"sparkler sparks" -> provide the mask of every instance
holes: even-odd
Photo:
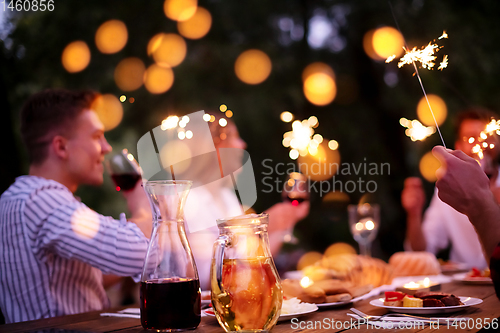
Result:
[[[405,134],[410,137],[412,141],[421,141],[433,134],[437,130],[433,127],[427,127],[423,125],[417,120],[413,120],[411,121],[405,118],[401,118],[400,123],[402,126],[407,128]]]
[[[500,135],[500,120],[492,119],[486,126],[485,130],[481,132],[478,138],[471,137],[467,140],[472,145],[477,139],[477,143],[472,147],[472,153],[477,154],[480,160],[484,158],[484,149],[494,149],[496,144],[486,142],[486,140],[494,135]]]
[[[406,47],[403,47],[405,51],[405,55],[399,59],[398,66],[400,68],[407,64],[412,64],[416,62],[420,62],[422,67],[431,70],[435,65],[435,61],[437,58],[434,54],[438,52],[442,47],[434,43],[437,40],[433,40],[426,46],[421,49],[417,49],[415,46],[410,52]],[[445,55],[438,69],[442,70],[447,67],[448,59],[447,55]],[[396,58],[395,54],[386,59],[387,64]],[[444,30],[443,33],[438,39],[448,38],[448,35]]]
[[[296,120],[292,123],[292,131],[284,132],[282,143],[284,147],[291,148],[289,154],[290,158],[294,160],[301,156],[305,156],[309,154],[315,156],[318,152],[318,148],[324,139],[320,134],[315,134],[314,128],[318,127],[319,123],[317,117],[313,116],[303,120],[302,121]],[[336,147],[328,145],[330,149],[334,150],[338,148],[338,143]],[[285,122],[288,121],[281,119]]]

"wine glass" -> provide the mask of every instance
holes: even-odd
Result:
[[[360,252],[362,255],[371,256],[371,243],[376,237],[380,222],[380,210],[379,205],[375,204],[364,203],[362,204],[348,206],[350,230],[354,238],[358,243],[360,248]]]
[[[309,200],[310,196],[308,189],[307,182],[307,177],[300,173],[296,172],[292,172],[287,176],[282,193],[282,199],[284,202],[289,201],[293,206],[297,206],[303,202]],[[296,244],[298,242],[297,238],[293,236],[293,225],[287,231],[283,237],[283,241],[286,243]]]
[[[132,154],[129,153],[127,149],[123,149],[122,151],[118,153],[113,155],[108,159],[104,162],[108,171],[116,186],[116,190],[119,191],[121,190],[126,191],[133,189],[138,181],[142,178],[141,175],[141,170],[139,165]]]

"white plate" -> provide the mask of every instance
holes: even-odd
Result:
[[[362,295],[356,298],[351,299],[350,301],[345,302],[341,302],[323,303],[316,303],[317,306],[321,308],[323,307],[327,308],[332,307],[338,307],[349,304],[354,303],[364,298],[365,295]]]
[[[211,299],[202,299],[205,298],[210,297],[211,292],[209,291],[201,291],[201,304],[202,306],[211,304]]]
[[[492,278],[488,277],[470,277],[466,275],[469,273],[461,273],[459,274],[454,274],[453,277],[454,280],[463,282],[469,284],[493,284]]]
[[[439,314],[457,312],[469,307],[480,304],[484,301],[481,299],[469,297],[459,297],[461,301],[464,305],[455,306],[435,307],[404,307],[384,306],[384,298],[381,298],[370,301],[370,304],[377,307],[385,308],[393,312],[409,314]]]
[[[314,309],[311,309],[306,311],[296,312],[298,313],[280,315],[278,321],[282,321],[291,320],[291,319],[309,314],[318,310],[318,309],[317,305]],[[211,317],[215,317],[215,312],[214,314],[213,308],[209,308],[201,311],[207,316]]]

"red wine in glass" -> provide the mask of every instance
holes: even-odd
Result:
[[[141,323],[144,329],[161,330],[176,330],[193,329],[197,327],[201,320],[201,296],[199,280],[195,279],[179,278],[167,278],[165,279],[155,279],[141,282],[140,298]]]
[[[140,175],[136,173],[127,173],[123,174],[114,174],[110,176],[113,180],[116,186],[118,191],[122,190],[125,191],[133,189],[138,181],[142,178]]]
[[[301,197],[296,197],[289,195],[286,196],[284,196],[284,201],[288,201],[292,203],[293,206],[297,206],[301,203],[309,199]]]

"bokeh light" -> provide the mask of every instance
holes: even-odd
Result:
[[[115,53],[121,50],[127,44],[128,34],[126,26],[122,21],[116,20],[111,20],[102,24],[98,29],[95,36],[95,42],[97,47],[102,53],[109,54]]]
[[[436,95],[432,94],[428,94],[427,96],[433,112],[436,119],[437,125],[440,126],[445,120],[447,116],[447,108],[446,104],[442,98]],[[433,117],[426,100],[424,95],[420,100],[417,106],[417,115],[419,119],[424,125],[429,126],[435,126],[436,124]]]
[[[404,39],[401,33],[396,29],[392,27],[382,27],[375,30],[368,31],[363,38],[363,46],[365,51],[368,56],[375,60],[384,60],[393,55],[399,56],[403,54]]]
[[[250,84],[258,84],[262,82],[267,79],[271,72],[272,66],[271,60],[264,52],[255,49],[251,49],[244,52],[239,55],[235,63],[235,72],[238,78],[245,83]]]
[[[293,114],[287,111],[285,111],[280,114],[280,119],[284,122],[291,122],[294,118]]]
[[[120,123],[123,117],[123,108],[121,103],[117,97],[113,95],[109,94],[105,94],[97,97],[91,106],[91,109],[95,111],[103,124],[106,132],[117,127]]]
[[[438,170],[441,165],[441,164],[437,158],[431,153],[433,152],[427,152],[421,159],[419,163],[419,169],[421,174],[426,180],[430,182],[435,182],[437,179],[436,174],[437,168]]]
[[[133,57],[127,58],[119,62],[115,69],[114,76],[115,82],[120,89],[124,91],[132,91],[138,89],[143,84],[143,80],[145,71],[145,66],[142,60],[138,58]]]
[[[194,15],[190,18],[184,21],[180,21],[177,23],[177,27],[180,34],[186,38],[193,39],[199,39],[205,36],[209,31],[211,27],[212,21],[212,17],[209,11],[202,7],[198,7]]]
[[[320,181],[329,179],[335,175],[340,164],[340,154],[338,150],[332,150],[328,148],[328,145],[325,140],[322,143],[318,144],[316,154],[307,154],[304,156],[300,155],[298,158],[300,172],[310,178],[311,180]]]
[[[62,53],[62,65],[68,72],[73,73],[79,72],[86,68],[90,61],[91,56],[89,48],[85,42],[81,41],[74,41],[66,46]]]
[[[182,37],[176,34],[170,33],[168,34],[161,34],[160,36],[156,35],[152,39],[148,45],[148,50],[152,51],[153,58],[158,65],[165,67],[174,67],[180,64],[184,59],[186,55],[187,49],[186,43]],[[150,46],[149,48],[149,44],[153,44]]]
[[[159,147],[160,159],[162,163],[163,167],[168,167],[172,165],[174,166],[174,173],[181,173],[187,170],[191,164],[192,157],[192,153],[190,148],[188,144],[183,141],[179,140],[170,140],[161,147]]]
[[[330,76],[324,73],[315,73],[308,76],[304,82],[303,89],[305,95],[308,100],[313,104],[321,106],[327,105],[333,101],[335,97],[337,89],[334,79]]]
[[[223,104],[219,106],[219,110],[222,112],[228,111],[227,110],[227,105]]]
[[[231,110],[227,110],[225,113],[225,115],[227,118],[231,118],[233,116],[233,112]]]
[[[174,81],[174,74],[171,68],[165,68],[155,64],[153,64],[147,69],[144,75],[144,83],[145,87],[150,93],[157,94],[164,93],[170,89]]]
[[[166,0],[163,7],[165,15],[170,19],[177,21],[184,21],[189,19],[196,13],[197,9],[197,0]]]
[[[335,78],[335,74],[332,68],[328,65],[324,63],[320,62],[316,62],[311,64],[310,64],[303,70],[302,74],[302,78],[303,82],[312,74],[321,73],[325,74],[329,76],[333,79]]]

